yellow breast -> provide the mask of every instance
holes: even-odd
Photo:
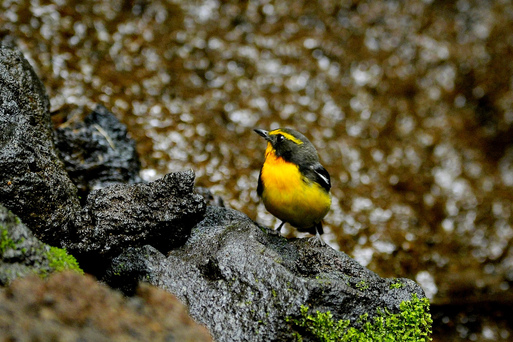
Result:
[[[262,168],[261,179],[263,186],[262,199],[267,210],[272,214],[281,220],[289,223],[300,230],[310,228],[319,223],[329,210],[331,203],[331,199],[329,193],[318,184],[302,176],[297,165],[286,161],[280,157],[276,157],[273,150],[268,146],[266,150],[266,160]]]

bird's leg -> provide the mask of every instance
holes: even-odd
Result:
[[[282,222],[277,229],[271,230],[273,236],[274,235],[281,236],[281,229],[285,223],[283,220]]]
[[[316,235],[315,236],[311,238],[312,243],[317,246],[324,247],[322,246],[326,246],[326,242],[322,239],[322,237],[318,231],[316,231]]]
[[[323,223],[319,223],[315,228],[315,231],[316,233],[314,237],[310,238],[311,243],[316,246],[322,247],[326,246],[326,244],[322,238],[321,234],[323,233],[322,224]]]

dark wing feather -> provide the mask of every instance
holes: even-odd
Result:
[[[329,191],[331,187],[331,183],[330,176],[327,170],[319,163],[315,163],[310,166],[310,167],[313,171],[315,176],[315,181],[320,185],[327,191]]]
[[[262,172],[261,170],[259,175],[257,189],[257,194],[261,197],[262,194],[264,189],[263,188],[263,183],[261,179],[261,176]]]

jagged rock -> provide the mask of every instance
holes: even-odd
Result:
[[[129,298],[123,297],[120,293],[100,284],[90,276],[82,276],[71,272],[55,273],[46,281],[33,277],[17,280],[4,290],[0,290],[0,340],[5,341],[121,341],[182,341],[199,342],[212,340],[207,330],[190,319],[184,306],[172,295],[149,285],[141,285],[135,297]]]
[[[0,204],[0,285],[5,286],[17,278],[34,274],[45,276],[57,270],[68,269],[78,270],[76,260],[57,248],[52,248],[34,237],[30,230],[16,216]]]
[[[95,190],[89,195],[82,213],[78,216],[76,236],[65,246],[71,251],[77,254],[116,255],[122,252],[127,246],[141,246],[147,242],[161,251],[165,252],[184,243],[189,235],[191,229],[203,216],[206,206],[202,196],[193,193],[194,179],[194,173],[190,170],[168,174],[161,179],[149,183],[130,185],[119,184],[102,189]]]
[[[80,208],[75,186],[70,180],[54,148],[52,127],[49,112],[49,101],[43,85],[27,61],[19,51],[0,44],[0,199],[1,203],[18,215],[37,237],[50,244],[59,246],[61,238],[70,234],[70,222],[74,220],[74,215]]]
[[[139,176],[140,164],[135,145],[135,141],[128,137],[126,128],[107,108],[98,104],[95,109],[82,120],[80,109],[75,111],[71,110],[64,123],[58,126],[56,130],[56,147],[70,177],[79,190],[79,194],[84,200],[91,190],[102,188],[112,185],[126,183],[132,184],[143,182]]]
[[[168,175],[162,179],[146,184],[120,184],[93,191],[84,202],[84,208],[80,206],[76,188],[70,179],[53,145],[53,134],[49,110],[49,102],[43,86],[22,54],[10,45],[0,43],[0,202],[15,213],[40,240],[53,246],[64,247],[80,260],[87,271],[101,273],[113,257],[129,246],[139,247],[148,244],[165,251],[184,243],[194,225],[204,216],[205,202],[201,196],[193,193],[194,175],[192,171],[179,172]],[[104,140],[98,139],[98,146],[107,144],[111,148],[119,141],[126,143],[126,131],[100,106],[90,118],[92,127],[103,132]],[[118,165],[113,154],[108,154],[106,167],[95,166],[101,170],[97,175],[105,176],[101,184],[114,180],[117,167],[135,167],[134,173],[138,173],[138,163],[134,160],[133,151],[129,146],[116,152],[122,161]],[[105,151],[88,150],[89,156],[81,156],[94,168],[93,158],[107,155]],[[82,159],[75,155],[77,159],[67,158],[68,164],[78,165]],[[89,134],[84,132],[84,140]],[[89,178],[90,183],[96,182]],[[70,136],[61,132],[63,136]]]
[[[401,302],[410,300],[413,293],[424,298],[424,292],[416,283],[407,279],[384,279],[359,264],[345,254],[334,250],[327,246],[318,247],[308,239],[287,240],[256,224],[243,214],[234,210],[209,206],[205,217],[194,229],[186,244],[165,256],[149,246],[141,248],[131,248],[114,260],[105,280],[114,285],[121,285],[125,291],[133,291],[139,279],[143,279],[176,295],[188,306],[191,316],[208,327],[217,341],[254,341],[291,340],[292,333],[286,317],[298,317],[301,305],[310,305],[313,310],[330,311],[336,319],[350,319],[355,323],[363,313],[374,315],[379,307],[397,313]],[[401,287],[390,286],[399,282]]]

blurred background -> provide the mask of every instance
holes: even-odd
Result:
[[[509,1],[330,1],[128,1],[19,1],[1,0],[0,35],[11,34],[46,86],[54,113],[79,108],[88,111],[101,102],[126,124],[139,149],[145,180],[157,179],[166,173],[191,168],[197,175],[196,185],[210,188],[229,207],[239,210],[258,222],[274,227],[279,224],[257,199],[256,186],[266,144],[252,129],[290,127],[303,132],[317,148],[322,162],[331,175],[333,204],[325,220],[325,240],[383,277],[407,277],[419,282],[432,302],[434,341],[513,341],[512,292],[513,278],[513,4]]]

